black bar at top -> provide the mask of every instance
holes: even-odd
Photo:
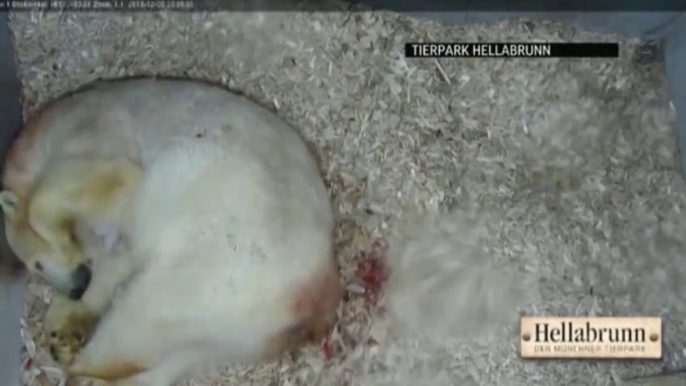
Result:
[[[464,13],[477,12],[512,13],[522,12],[527,13],[594,12],[635,12],[642,11],[665,12],[686,12],[686,1],[682,0],[507,0],[352,0],[343,2],[330,0],[304,1],[298,0],[121,0],[0,0],[0,11],[11,10],[15,12],[30,11],[55,11],[66,10],[70,12],[88,11],[136,12],[167,10],[172,11],[322,11],[344,11],[379,10],[398,12],[460,12]],[[458,19],[463,17],[455,15],[443,17]],[[477,20],[484,16],[476,16]]]
[[[581,58],[579,57],[596,58],[617,58],[619,55],[619,43],[551,43],[552,57]]]
[[[617,58],[619,54],[619,43],[518,43],[514,42],[488,43],[445,43],[441,42],[429,43],[417,43],[411,42],[405,44],[405,56],[409,58],[436,57],[469,58],[547,58]]]

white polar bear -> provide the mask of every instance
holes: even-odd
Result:
[[[41,275],[72,298],[58,297],[49,313],[54,353],[68,364],[69,374],[108,381],[118,385],[167,386],[195,365],[210,362],[249,363],[270,359],[286,350],[325,336],[332,327],[342,292],[333,252],[333,217],[328,193],[310,153],[295,131],[275,115],[244,98],[215,86],[190,80],[132,79],[96,84],[49,105],[29,123],[9,154],[3,176],[4,191],[0,195],[10,245],[31,271]],[[82,229],[109,229],[127,243],[119,252],[92,257],[83,252]],[[91,337],[79,353],[79,346],[97,322]]]

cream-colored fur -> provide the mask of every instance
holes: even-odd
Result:
[[[9,189],[0,193],[0,199],[6,219],[6,230],[10,244],[23,262],[31,269],[37,272],[58,288],[68,292],[70,285],[70,274],[81,264],[87,263],[78,241],[79,224],[92,227],[105,222],[115,228],[123,228],[128,219],[131,198],[142,177],[142,169],[128,158],[107,158],[79,155],[62,157],[45,165],[45,169],[26,195],[20,196]]]
[[[59,243],[44,235],[59,234],[53,218],[67,214],[75,219],[75,229],[113,227],[127,243],[122,253],[109,252],[95,253],[93,279],[81,302],[61,300],[60,309],[52,313],[62,333],[92,315],[99,317],[108,306],[88,343],[69,366],[70,374],[106,380],[120,385],[165,386],[197,364],[209,362],[248,363],[270,358],[311,338],[318,338],[331,324],[341,292],[332,251],[333,220],[328,194],[313,160],[295,131],[268,111],[243,98],[211,85],[187,81],[141,79],[104,83],[53,104],[31,122],[9,156],[3,180],[6,191],[1,196],[10,242],[15,251],[33,270],[38,259],[66,271],[73,267],[73,251],[58,249]],[[96,210],[52,194],[63,189],[63,181],[69,181],[75,176],[102,175],[106,169],[129,177],[129,188],[111,196]],[[21,216],[34,206],[36,197],[45,197],[47,211]],[[50,168],[63,171],[48,177]],[[40,195],[36,193],[43,184],[48,187]]]

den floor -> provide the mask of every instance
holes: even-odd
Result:
[[[14,13],[11,22],[28,109],[93,79],[145,74],[187,76],[222,82],[273,108],[300,129],[318,152],[337,208],[339,259],[350,295],[341,309],[341,323],[326,349],[314,348],[276,363],[253,368],[229,368],[187,381],[192,385],[540,385],[544,386],[615,385],[621,380],[685,366],[686,254],[686,189],[676,170],[672,114],[659,64],[638,64],[631,60],[631,49],[622,49],[620,59],[405,60],[403,46],[406,41],[590,41],[615,41],[616,37],[585,34],[552,24],[507,22],[478,26],[447,26],[386,13],[160,14]],[[517,350],[518,312],[539,315],[664,315],[666,349],[663,361],[520,361]],[[423,278],[408,276],[375,305],[366,296],[375,289],[362,272],[372,259],[385,260],[387,242],[391,245],[390,266],[402,255],[439,255],[432,264],[438,272],[447,257],[466,262],[458,267],[438,298],[412,287]],[[25,330],[27,378],[34,378],[32,385],[57,385],[60,377],[41,343],[40,317],[50,293],[33,282]],[[409,320],[427,330],[447,327],[439,344],[392,332]],[[393,295],[411,302],[445,302],[420,316],[412,306],[395,308],[395,320],[386,299]],[[400,228],[414,212],[447,212],[423,228]],[[485,227],[479,236],[459,211],[471,212]],[[406,229],[398,238],[406,244],[394,244],[393,233]],[[477,335],[493,319],[495,328]],[[623,48],[637,43],[620,39]]]

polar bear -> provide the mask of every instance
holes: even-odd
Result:
[[[53,350],[73,375],[94,378],[122,386],[166,386],[201,363],[252,363],[273,358],[285,351],[324,337],[334,325],[342,290],[333,252],[333,216],[328,193],[313,157],[295,130],[269,111],[240,96],[213,85],[194,81],[145,78],[99,82],[49,105],[30,121],[22,135],[16,140],[6,162],[0,203],[5,213],[6,232],[12,248],[32,272],[42,275],[62,293],[51,307]],[[115,229],[127,243],[122,252],[90,256],[83,252],[83,231],[97,227]],[[85,337],[90,337],[80,351],[78,346]],[[94,265],[91,275],[83,271]]]

